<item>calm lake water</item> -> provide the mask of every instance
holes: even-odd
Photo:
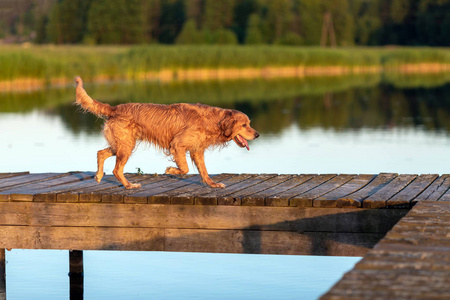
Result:
[[[85,84],[86,89],[94,98],[114,104],[126,102],[153,102],[158,103],[199,102],[222,107],[238,109],[248,114],[261,137],[250,143],[250,152],[231,144],[225,148],[206,152],[206,164],[210,174],[225,173],[351,173],[355,174],[389,172],[422,174],[427,173],[450,173],[450,165],[445,163],[450,149],[450,85],[438,75],[431,78],[401,78],[394,81],[385,78],[359,76],[348,78],[315,78],[317,79],[195,83],[130,83],[102,85]],[[85,299],[181,299],[315,299],[332,286],[360,258],[330,257],[140,252],[106,252],[86,251],[85,256]],[[79,113],[74,105],[74,87],[43,91],[0,95],[0,172],[30,171],[35,172],[96,171],[96,151],[106,146],[101,133],[102,121],[91,115]],[[7,299],[63,299],[68,297],[68,251],[44,251],[14,250],[7,253]],[[146,173],[162,173],[168,165],[173,164],[165,155],[146,145],[141,145],[126,165],[125,172],[135,173],[138,168]],[[105,173],[111,173],[114,166],[114,157],[105,163]],[[189,172],[197,173],[192,164]]]

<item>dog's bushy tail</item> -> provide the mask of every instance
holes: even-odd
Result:
[[[83,87],[83,81],[79,76],[75,78],[76,86],[76,104],[83,108],[85,111],[89,111],[97,116],[102,118],[111,116],[115,109],[108,104],[102,103],[93,99],[88,95]]]

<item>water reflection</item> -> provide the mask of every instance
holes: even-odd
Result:
[[[450,131],[450,83],[432,88],[416,87],[398,88],[391,84],[379,82],[379,78],[367,77],[368,81],[347,77],[348,82],[338,79],[304,80],[224,82],[159,84],[155,83],[132,83],[116,85],[87,86],[88,91],[96,98],[114,104],[126,102],[150,102],[157,103],[198,102],[241,110],[249,115],[257,129],[264,133],[279,133],[293,124],[302,129],[317,127],[339,131],[351,129],[381,129],[414,127],[432,131]],[[77,112],[73,104],[74,96],[74,89],[66,89],[24,94],[16,94],[0,95],[0,112],[25,113],[37,110],[42,111],[49,115],[58,116],[69,130],[75,135],[82,133],[98,134],[103,122],[94,116]]]
[[[424,79],[421,86],[413,87],[405,86],[404,81],[386,81],[378,76],[365,76],[332,78],[315,78],[288,80],[261,80],[214,82],[174,82],[169,84],[138,82],[104,85],[86,84],[87,91],[95,98],[114,104],[132,101],[163,103],[186,102],[199,102],[240,110],[248,114],[252,120],[252,126],[262,133],[262,137],[250,143],[250,152],[231,146],[220,151],[206,152],[207,167],[210,174],[227,172],[234,173],[376,173],[381,172],[450,173],[450,169],[440,162],[446,159],[449,144],[448,135],[450,131],[450,83],[432,87],[442,81]],[[96,151],[106,145],[100,132],[103,121],[90,114],[82,114],[74,105],[74,87],[69,88],[18,94],[0,94],[0,127],[13,129],[0,131],[2,142],[0,146],[1,157],[7,158],[2,163],[3,171],[62,172],[77,170],[96,170]],[[148,173],[162,173],[170,163],[164,155],[155,151],[136,151],[126,166],[126,172],[136,172],[136,167]],[[108,159],[104,170],[111,174],[115,159]],[[191,166],[191,173],[197,171]]]
[[[84,299],[300,299],[316,299],[333,285],[341,275],[351,269],[360,258],[356,257],[332,257],[234,254],[152,252],[84,251]],[[13,250],[7,252],[7,299],[67,299],[69,294],[68,261],[68,251],[48,250]]]

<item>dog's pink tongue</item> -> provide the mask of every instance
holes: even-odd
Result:
[[[248,143],[246,139],[239,135],[239,137],[238,135],[240,141],[244,144],[248,151],[249,151],[249,147]]]

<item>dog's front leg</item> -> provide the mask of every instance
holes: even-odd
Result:
[[[210,186],[210,187],[217,188],[225,188],[225,185],[221,183],[217,183],[212,180],[207,172],[204,160],[204,155],[203,151],[198,151],[196,152],[191,152],[190,155],[196,166],[204,182]]]

